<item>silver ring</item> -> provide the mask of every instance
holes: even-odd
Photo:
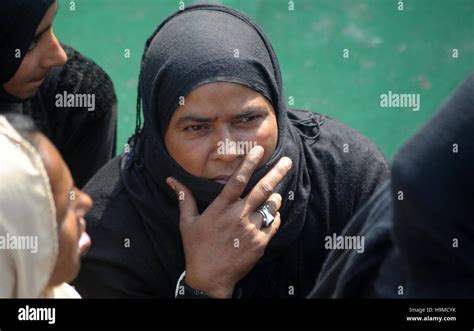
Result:
[[[270,226],[273,222],[275,217],[270,213],[269,207],[270,206],[266,203],[256,209],[256,212],[260,213],[262,215],[263,219],[262,228],[265,228]]]

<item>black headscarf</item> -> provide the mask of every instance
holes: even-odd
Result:
[[[147,232],[155,246],[155,252],[167,271],[170,281],[174,282],[184,269],[184,261],[179,231],[179,209],[175,194],[165,183],[166,177],[173,176],[184,184],[193,192],[201,212],[217,197],[224,186],[210,180],[193,176],[188,173],[170,157],[164,143],[164,133],[181,96],[185,96],[192,90],[204,84],[217,81],[239,83],[251,88],[265,96],[272,104],[275,110],[278,126],[278,141],[276,149],[268,162],[255,171],[244,193],[245,196],[282,156],[291,157],[294,167],[276,189],[283,197],[281,209],[282,224],[278,233],[271,241],[260,264],[264,263],[287,247],[296,239],[304,224],[310,188],[310,182],[301,134],[292,121],[285,105],[279,64],[271,44],[260,28],[241,13],[228,8],[214,5],[195,5],[176,13],[163,22],[146,42],[139,83],[138,110],[142,99],[144,116],[143,131],[138,130],[133,141],[133,148],[123,165],[121,176],[132,203],[140,215]],[[309,114],[306,127],[312,128],[318,125],[313,114]],[[290,190],[295,198],[288,200]],[[240,57],[233,57],[237,49]]]
[[[4,90],[3,85],[13,77],[20,66],[35,36],[36,31],[47,10],[54,2],[54,0],[2,0],[0,3],[0,103],[9,103],[20,102],[23,101],[9,94]],[[20,57],[15,57],[18,49],[20,52]]]

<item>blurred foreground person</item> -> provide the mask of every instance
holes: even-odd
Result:
[[[50,297],[79,298],[78,293],[68,284],[78,273],[80,266],[80,257],[90,246],[90,239],[85,232],[84,216],[92,206],[91,198],[75,187],[69,170],[54,145],[36,129],[31,119],[23,116],[10,114],[8,122],[5,116],[0,116],[0,280],[0,298],[29,298]]]
[[[391,178],[354,217],[345,230],[343,236],[363,236],[365,240],[365,250],[363,254],[352,251],[334,251],[329,254],[311,297],[319,298],[330,297],[337,298],[356,297],[413,298],[474,298],[474,74],[471,74],[453,93],[434,116],[405,144],[399,150],[393,160]]]

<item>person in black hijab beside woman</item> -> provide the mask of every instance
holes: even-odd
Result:
[[[344,231],[345,236],[365,236],[365,250],[362,255],[351,251],[334,251],[329,254],[310,297],[315,298],[381,297],[388,298],[474,298],[474,138],[474,74],[471,74],[453,93],[434,116],[406,143],[399,150],[393,159],[391,178],[356,215]]]
[[[194,5],[172,15],[161,24],[146,43],[139,81],[137,133],[130,139],[130,148],[99,171],[84,189],[94,199],[94,207],[86,218],[89,233],[94,243],[82,262],[82,269],[74,284],[83,297],[175,297],[176,285],[179,279],[178,296],[182,296],[181,287],[214,298],[305,297],[312,288],[327,254],[324,238],[334,233],[339,234],[349,220],[388,176],[387,161],[373,143],[350,128],[321,114],[286,108],[278,61],[270,42],[259,27],[243,14],[225,7],[212,5]],[[219,142],[257,142],[249,154],[219,153]],[[139,111],[142,103],[145,124],[141,130]]]
[[[1,0],[0,8],[0,113],[16,112],[31,116],[42,132],[55,144],[71,170],[74,179],[78,187],[82,187],[93,175],[115,155],[116,133],[116,98],[112,82],[106,73],[97,65],[72,48],[59,43],[51,28],[58,4],[53,0]],[[77,104],[73,107],[57,104],[57,96],[80,95],[95,96],[93,108],[89,105]]]

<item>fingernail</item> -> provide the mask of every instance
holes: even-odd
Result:
[[[176,189],[175,185],[171,178],[167,178],[167,179],[166,181],[169,186],[175,191]]]
[[[259,157],[261,157],[262,156],[264,151],[263,149],[264,148],[259,145],[258,145],[254,147],[251,152],[252,154],[252,156]]]
[[[287,157],[283,157],[280,162],[281,167],[285,167],[286,168],[291,169],[292,165],[292,163],[291,159]]]

